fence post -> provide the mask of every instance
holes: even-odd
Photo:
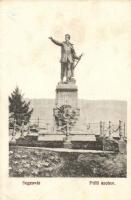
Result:
[[[28,134],[30,134],[30,120],[28,123]]]
[[[103,136],[102,138],[103,148],[103,152],[105,149],[105,122],[102,122],[102,132]]]
[[[123,135],[122,132],[122,122],[123,121],[119,120],[119,132],[120,140],[121,140]]]
[[[100,121],[100,136],[104,135],[103,134],[103,130],[102,121]]]
[[[21,136],[23,136],[24,128],[24,120],[22,120],[21,131]]]
[[[38,116],[38,133],[39,131],[39,121],[40,121]]]
[[[104,137],[105,134],[105,122],[103,122],[102,125],[102,131]]]
[[[109,121],[109,136],[110,140],[112,137],[112,133],[111,129],[112,125],[111,121]]]

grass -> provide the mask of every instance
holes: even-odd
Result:
[[[36,149],[32,148],[28,149],[24,147],[14,146],[9,146],[9,176],[12,177],[126,177],[126,154],[112,153],[114,154],[108,153],[89,153],[67,152],[53,152],[48,150]]]

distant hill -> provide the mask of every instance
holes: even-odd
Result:
[[[126,122],[127,112],[127,105],[126,101],[106,100],[84,100],[80,99],[79,98],[78,103],[80,110],[80,123],[96,122],[103,121],[109,121],[117,122],[120,120]],[[37,119],[38,117],[44,121],[48,123],[53,123],[53,109],[55,104],[55,100],[53,99],[29,99],[27,100],[31,101],[31,107],[35,108],[34,109],[34,111],[32,115],[32,119]]]

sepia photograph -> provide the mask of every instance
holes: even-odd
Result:
[[[131,78],[131,61],[130,57],[131,53],[131,2],[127,0],[116,0],[112,1],[108,0],[66,0],[62,1],[56,0],[29,0],[25,1],[19,0],[5,1],[0,1],[0,110],[1,132],[0,149],[2,161],[0,165],[0,175],[1,179],[0,196],[4,200],[25,200],[60,199],[67,200],[77,199],[81,200],[90,199],[109,199],[130,200],[130,165],[131,161],[130,152],[130,132],[131,124],[130,120],[131,100],[131,86],[130,82]]]
[[[81,99],[78,95],[80,89],[75,76],[75,70],[77,70],[77,75],[79,78],[79,72],[84,69],[83,63],[80,61],[83,59],[88,62],[88,55],[82,53],[78,56],[72,43],[70,34],[65,34],[62,42],[59,38],[57,40],[50,36],[48,38],[44,38],[43,41],[52,42],[59,50],[58,55],[61,53],[60,59],[54,64],[60,69],[57,75],[58,82],[54,88],[55,98],[46,99],[42,90],[41,92],[41,98],[25,99],[23,93],[17,85],[9,97],[9,176],[12,177],[126,177],[126,150],[127,138],[126,129],[127,107],[126,101],[114,100],[97,100]],[[50,56],[51,60],[54,55],[49,48],[47,53]],[[50,79],[46,83],[49,91],[50,89]],[[83,90],[90,89],[87,84]],[[90,68],[89,64],[87,62],[87,67]],[[61,32],[62,26],[60,27],[60,34]],[[51,71],[47,76],[50,76]]]

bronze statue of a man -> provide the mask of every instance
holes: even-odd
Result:
[[[81,56],[78,57],[75,52],[73,45],[73,44],[70,43],[70,36],[71,35],[67,34],[65,36],[65,40],[66,41],[62,42],[57,41],[51,37],[48,38],[55,44],[61,47],[61,61],[60,59],[61,65],[61,81],[63,82],[64,77],[66,77],[66,81],[68,82],[71,81],[71,80],[74,75],[74,62],[75,60],[79,60]]]

